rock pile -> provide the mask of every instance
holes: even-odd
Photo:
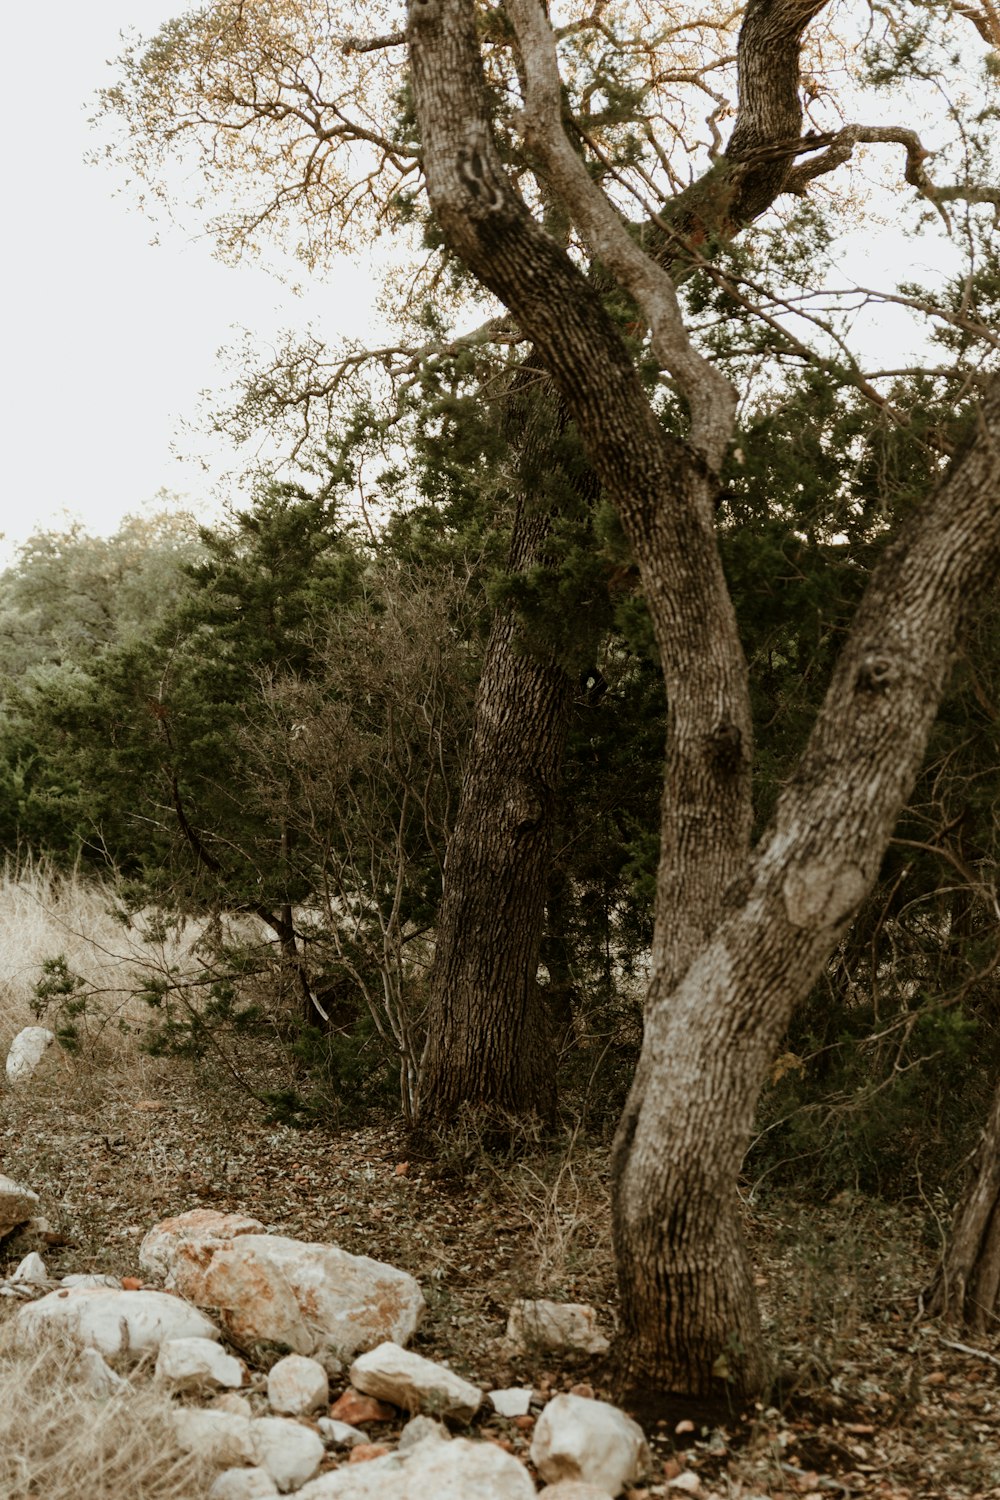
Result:
[[[531,1500],[538,1494],[533,1468],[550,1500],[610,1500],[640,1480],[651,1462],[642,1431],[623,1411],[580,1395],[559,1395],[544,1405],[528,1387],[484,1392],[446,1367],[405,1349],[425,1307],[417,1281],[395,1268],[329,1244],[311,1244],[268,1233],[255,1219],[198,1209],[155,1225],[140,1246],[140,1267],[158,1286],[94,1275],[50,1279],[39,1253],[27,1254],[0,1285],[0,1294],[20,1302],[13,1315],[16,1335],[28,1344],[56,1331],[78,1349],[79,1368],[95,1401],[128,1400],[138,1381],[151,1379],[177,1401],[174,1418],[177,1445],[203,1455],[218,1474],[203,1500],[252,1500],[286,1493],[313,1500]],[[591,1308],[523,1303],[513,1314],[508,1336],[529,1346],[606,1348]],[[529,1468],[513,1450],[514,1443],[452,1435],[447,1424],[467,1426],[478,1413],[489,1409],[511,1422],[515,1438],[533,1428]],[[32,1219],[39,1205],[36,1194],[0,1176],[0,1239]],[[397,1438],[373,1443],[363,1428],[374,1423],[401,1424]],[[340,1393],[331,1407],[331,1379]]]

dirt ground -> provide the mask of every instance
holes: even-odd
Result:
[[[436,1156],[414,1153],[398,1125],[299,1130],[266,1122],[260,1107],[231,1081],[178,1062],[146,1062],[129,1068],[65,1062],[55,1077],[16,1092],[0,1091],[0,1170],[38,1192],[55,1234],[44,1255],[51,1275],[88,1271],[138,1275],[138,1243],[156,1221],[198,1206],[254,1215],[271,1231],[336,1244],[395,1264],[420,1279],[429,1309],[413,1347],[432,1358],[444,1359],[485,1389],[528,1383],[543,1395],[586,1383],[604,1399],[617,1400],[612,1367],[586,1359],[567,1365],[547,1356],[512,1358],[503,1341],[508,1308],[516,1297],[538,1295],[593,1303],[607,1332],[614,1329],[615,1297],[608,1220],[608,1150],[572,1136],[506,1163],[491,1159],[472,1138],[448,1143]],[[928,1214],[845,1195],[821,1207],[772,1198],[745,1206],[761,1296],[780,1375],[770,1401],[727,1410],[682,1409],[648,1430],[657,1467],[641,1497],[688,1493],[703,1497],[877,1497],[881,1500],[1000,1496],[1000,1338],[969,1345],[921,1315],[920,1292],[934,1265],[935,1227]],[[523,1455],[531,1435],[494,1416],[478,1424]],[[0,1247],[0,1276],[21,1252],[11,1243]]]

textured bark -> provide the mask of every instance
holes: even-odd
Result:
[[[1000,1312],[997,1295],[1000,1290],[1000,1088],[998,1084],[966,1189],[957,1207],[942,1262],[928,1296],[928,1312],[977,1333],[995,1330]]]
[[[449,1119],[465,1104],[483,1108],[492,1115],[550,1120],[555,1110],[555,1053],[537,977],[557,787],[568,728],[572,684],[556,660],[517,648],[517,622],[509,610],[500,610],[495,617],[486,649],[460,803],[446,861],[428,1009],[428,1041],[421,1071],[418,1117]],[[543,559],[551,521],[547,511],[534,512],[522,501],[516,518],[509,566],[517,572]]]
[[[749,770],[752,750],[747,675],[713,531],[714,474],[696,447],[666,436],[650,408],[625,347],[590,285],[534,221],[506,178],[492,142],[471,5],[461,0],[411,0],[409,44],[429,195],[450,247],[511,310],[556,381],[603,487],[616,505],[635,552],[661,655],[669,707],[656,920],[644,1047],[614,1149],[613,1216],[626,1365],[637,1381],[669,1391],[748,1393],[762,1388],[766,1369],[757,1308],[736,1210],[736,1183],[759,1093],[795,1005],[806,995],[875,879],[894,824],[915,779],[968,607],[1000,563],[1000,387],[987,390],[975,439],[906,534],[887,550],[860,607],[805,753],[756,851],[750,849]],[[752,90],[775,89],[778,108],[805,20],[817,9],[798,0],[762,0],[747,9],[744,44],[751,18],[774,21],[772,52],[741,59],[741,79]]]

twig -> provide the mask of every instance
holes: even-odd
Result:
[[[1000,1358],[986,1351],[954,1341],[939,1337],[939,1342],[946,1347],[954,1350],[983,1360],[1000,1367]]]

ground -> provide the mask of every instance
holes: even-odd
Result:
[[[432,1156],[414,1153],[397,1124],[302,1130],[267,1122],[261,1107],[227,1077],[172,1060],[125,1067],[121,1059],[103,1068],[68,1060],[46,1081],[0,1096],[0,1170],[38,1191],[55,1234],[44,1255],[52,1275],[94,1270],[135,1276],[140,1239],[155,1221],[198,1206],[251,1214],[275,1232],[328,1241],[393,1263],[421,1280],[429,1310],[413,1346],[431,1358],[445,1359],[484,1388],[527,1383],[547,1394],[585,1383],[604,1399],[616,1400],[613,1369],[590,1360],[568,1363],[546,1356],[512,1358],[502,1342],[508,1308],[519,1295],[542,1295],[594,1303],[607,1330],[614,1327],[614,1289],[608,1227],[607,1146],[570,1137],[507,1162],[491,1159],[469,1135]],[[781,1374],[770,1403],[710,1412],[693,1404],[650,1430],[657,1470],[643,1495],[685,1494],[671,1479],[725,1497],[1000,1497],[1000,1339],[971,1344],[921,1316],[920,1291],[933,1269],[934,1243],[927,1213],[846,1195],[821,1207],[775,1197],[745,1205],[762,1299]],[[531,1434],[494,1417],[486,1430],[523,1455]],[[0,1274],[13,1269],[14,1244],[0,1247]]]

